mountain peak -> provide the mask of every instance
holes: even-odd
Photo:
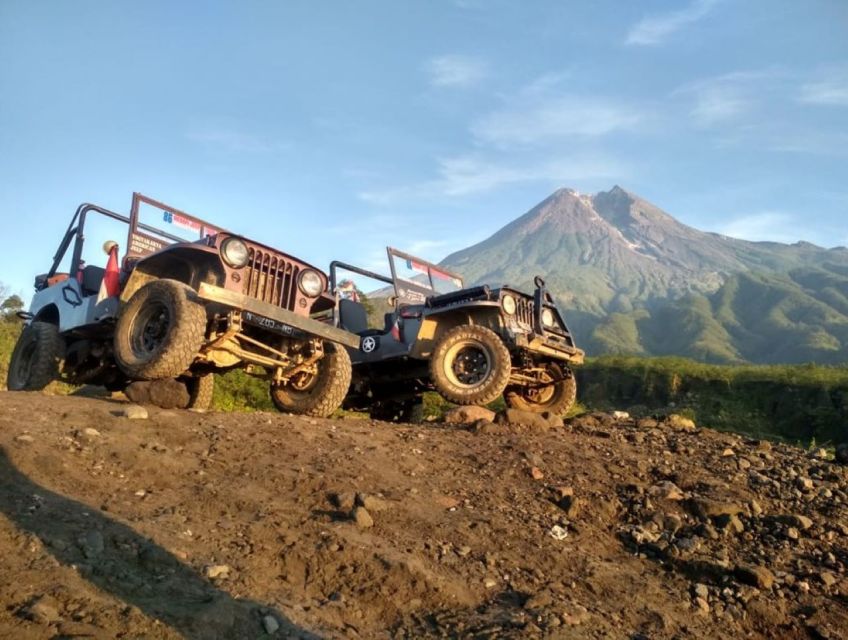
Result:
[[[593,195],[562,187],[484,241],[447,256],[442,264],[463,274],[469,284],[511,284],[532,289],[532,274],[544,274],[550,290],[566,305],[575,331],[595,350],[631,353],[682,354],[718,361],[758,360],[763,361],[800,361],[821,358],[823,362],[838,362],[848,357],[848,335],[844,331],[848,307],[838,292],[848,285],[848,249],[825,250],[803,242],[794,245],[752,242],[700,231],[681,222],[642,197],[617,185]],[[757,336],[775,336],[769,342]]]

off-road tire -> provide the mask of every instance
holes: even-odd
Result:
[[[509,380],[511,372],[511,361],[509,352],[500,337],[493,331],[485,327],[470,325],[461,325],[446,332],[435,346],[430,362],[431,379],[437,391],[448,401],[461,405],[480,405],[489,403],[501,396]],[[454,368],[457,357],[464,348],[470,348],[484,355],[487,362],[486,373],[481,381],[471,384],[462,384],[457,375]]]
[[[317,363],[318,371],[310,382],[308,387],[301,390],[297,389],[292,382],[281,385],[272,385],[270,389],[271,399],[279,411],[324,418],[328,417],[340,407],[350,387],[352,368],[350,357],[346,349],[333,343],[324,343],[324,355]]]
[[[114,341],[115,360],[120,368],[130,379],[150,380],[177,377],[188,369],[194,360],[205,338],[207,322],[206,310],[191,288],[177,280],[163,279],[147,283],[135,293],[121,311],[115,330]],[[147,330],[151,326],[155,327],[158,319],[161,335],[149,336]]]
[[[535,402],[521,386],[509,386],[504,393],[505,402],[509,407],[521,410],[539,413],[548,412],[560,416],[566,415],[576,402],[577,392],[576,379],[572,373],[567,379],[554,383],[552,391],[549,398],[543,398]],[[548,369],[553,369],[552,374],[558,377],[565,372],[560,365],[553,363],[548,363]]]
[[[207,411],[211,409],[213,400],[214,388],[214,374],[208,373],[202,375],[186,376],[179,379],[184,383],[189,394],[189,402],[186,408],[198,411]]]
[[[64,350],[64,343],[57,326],[46,322],[34,321],[23,328],[12,354],[7,379],[7,389],[14,391],[35,391],[44,389],[49,383],[58,377],[60,363]]]

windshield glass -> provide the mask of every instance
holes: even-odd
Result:
[[[420,288],[429,290],[437,294],[453,292],[462,289],[463,283],[461,278],[440,269],[422,260],[393,254],[392,257],[395,277]]]

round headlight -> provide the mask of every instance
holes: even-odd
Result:
[[[511,295],[505,294],[502,299],[502,307],[505,313],[511,315],[515,314],[516,310],[516,302],[515,298]]]
[[[237,238],[232,237],[225,239],[221,246],[221,255],[224,261],[230,266],[236,268],[242,268],[247,264],[249,257],[249,252],[245,243],[241,240]]]
[[[551,327],[555,326],[555,318],[554,314],[552,310],[548,308],[544,308],[542,312],[542,322],[545,327]]]
[[[302,293],[310,297],[316,297],[320,295],[324,289],[324,283],[322,278],[317,271],[311,269],[302,270],[298,280],[298,285]]]

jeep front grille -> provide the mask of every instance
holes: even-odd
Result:
[[[520,324],[532,327],[534,323],[533,316],[534,300],[522,297],[518,297],[516,301],[516,311],[515,315],[516,319]]]
[[[297,292],[297,276],[300,268],[275,255],[252,248],[249,251],[249,258],[244,274],[245,282],[243,291],[245,295],[294,311]]]

